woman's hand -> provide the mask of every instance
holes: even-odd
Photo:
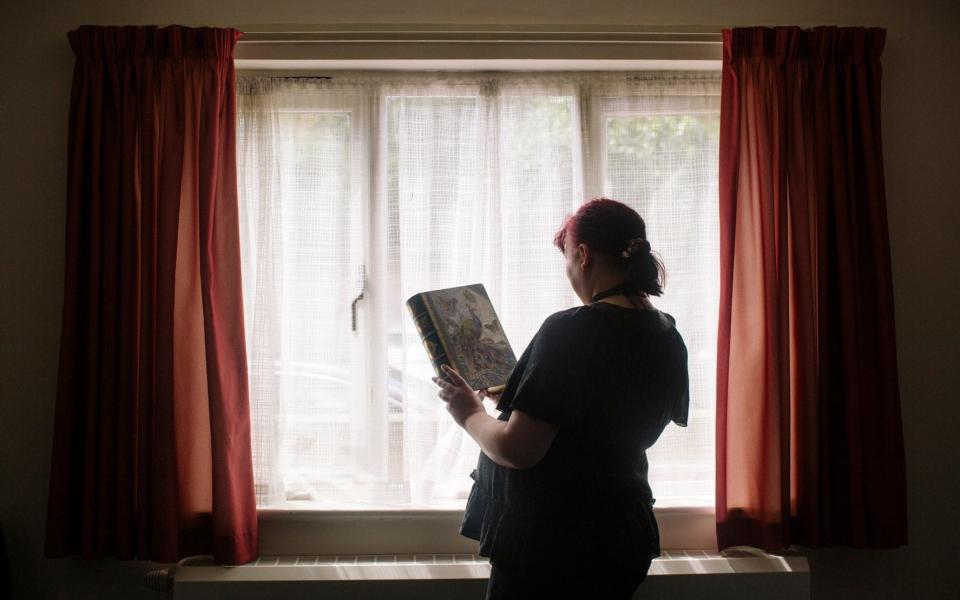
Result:
[[[431,378],[439,387],[438,396],[446,403],[448,412],[452,415],[456,423],[462,427],[470,416],[478,412],[485,413],[481,397],[471,389],[469,385],[458,372],[447,365],[442,365],[442,369],[450,378],[451,382],[435,377]]]
[[[482,403],[484,397],[499,398],[500,392],[490,393],[485,389],[475,393],[461,375],[446,364],[440,368],[450,377],[450,382],[433,376],[432,380],[439,386],[438,396],[447,404],[447,409],[457,423],[478,443],[485,454],[498,464],[507,468],[520,469],[533,467],[545,456],[558,432],[559,426],[529,416],[519,410],[512,410],[508,421],[502,421],[487,415]]]

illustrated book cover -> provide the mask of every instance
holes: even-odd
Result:
[[[502,390],[517,361],[515,354],[503,330],[493,306],[483,285],[478,283],[464,286],[421,292],[409,298],[406,302],[437,376],[447,379],[441,370],[442,364],[448,364],[463,376],[473,390],[487,389],[494,394]]]

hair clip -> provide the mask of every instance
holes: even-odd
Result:
[[[648,241],[642,237],[636,237],[629,240],[626,249],[620,253],[623,258],[628,258],[642,252],[650,252],[651,247]]]

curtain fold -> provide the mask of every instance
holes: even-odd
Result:
[[[221,563],[236,564],[252,560],[257,554],[256,510],[253,485],[241,284],[236,172],[234,47],[240,33],[231,29],[169,27],[83,27],[68,34],[76,57],[69,126],[65,288],[54,440],[48,507],[46,555],[52,557],[75,554],[170,562],[192,554],[213,554]]]
[[[905,469],[895,343],[893,302],[880,129],[880,56],[886,35],[883,29],[782,27],[725,30],[721,107],[720,158],[720,226],[721,280],[717,383],[717,530],[720,549],[743,544],[776,551],[792,544],[815,546],[895,547],[906,543]]]

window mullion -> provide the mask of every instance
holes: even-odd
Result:
[[[578,86],[577,103],[577,115],[579,119],[579,130],[581,139],[583,199],[604,196],[604,153],[603,116],[598,111],[598,104],[594,101],[592,85],[585,83]]]
[[[367,420],[360,425],[362,446],[357,447],[358,473],[367,473],[374,482],[387,481],[389,443],[388,438],[387,331],[389,298],[385,255],[390,250],[384,247],[387,234],[384,164],[386,155],[385,130],[383,123],[383,101],[379,86],[365,86],[357,103],[362,125],[355,138],[360,151],[360,158],[354,166],[358,183],[362,188],[360,202],[364,216],[358,234],[362,239],[362,255],[366,278],[366,293],[361,308],[365,326],[360,330],[363,376],[357,383]]]

